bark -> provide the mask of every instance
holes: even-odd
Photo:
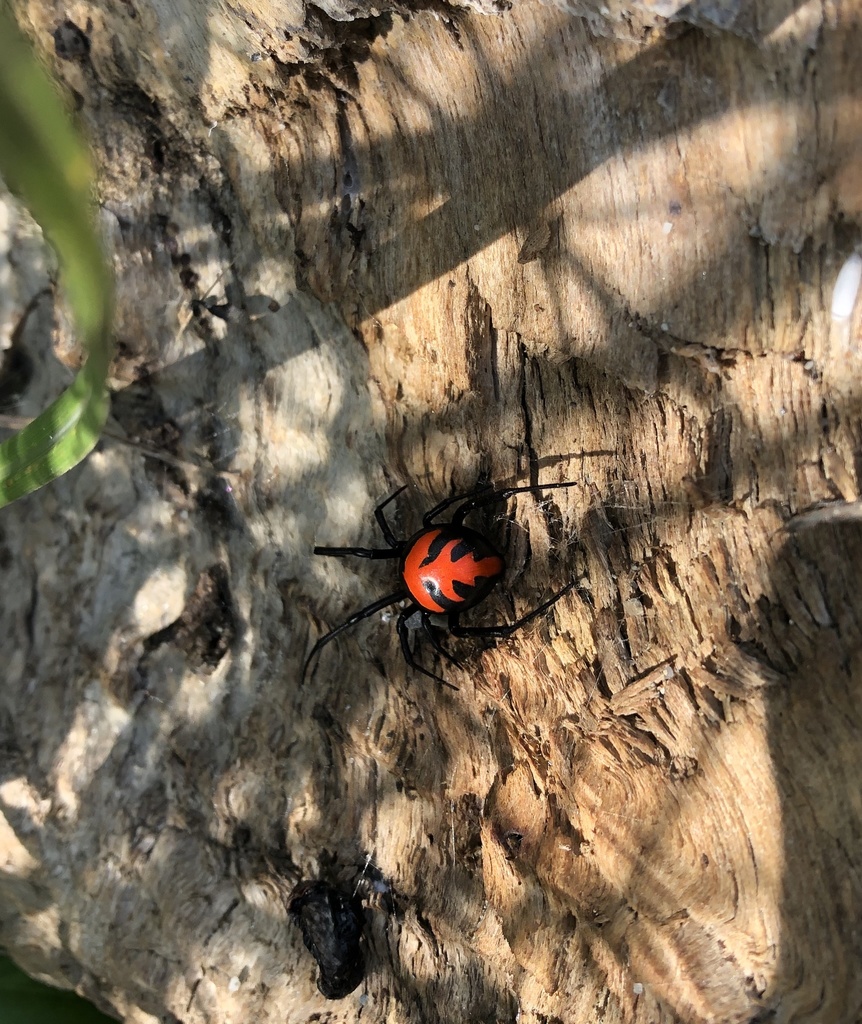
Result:
[[[860,320],[831,321],[831,287],[857,241],[862,204],[858,3],[492,5],[389,10],[368,5],[19,2],[17,16],[52,67],[91,137],[100,167],[98,202],[119,285],[111,435],[81,468],[2,513],[0,941],[28,971],[77,989],[127,1021],[582,1021],[855,1021],[862,1006],[862,859],[859,534]],[[574,577],[579,585],[547,615],[499,644],[453,641],[462,669],[421,656],[460,689],[439,687],[404,666],[390,616],[375,616],[325,648],[302,685],[299,669],[316,638],[393,587],[391,564],[312,557],[313,545],[378,545],[372,507],[403,483],[398,529],[405,537],[436,501],[488,479],[503,485],[577,480],[577,488],[518,496],[483,523],[510,558],[506,587],[469,621],[510,620]],[[14,412],[31,415],[62,382],[74,348],[26,217],[7,203],[4,364],[36,368]],[[365,981],[345,999],[326,1000],[285,900],[301,877],[363,896]],[[830,514],[795,518],[825,501]]]

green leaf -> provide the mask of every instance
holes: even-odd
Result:
[[[22,198],[58,254],[62,280],[88,359],[71,386],[28,426],[0,446],[0,507],[57,478],[78,463],[96,444],[108,413],[106,378],[111,355],[112,286],[91,212],[92,175],[89,158],[50,80],[41,69],[5,8],[0,10],[0,177]]]

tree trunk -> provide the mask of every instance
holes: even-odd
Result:
[[[857,241],[861,213],[859,3],[613,3],[429,6],[415,13],[357,4],[19,1],[17,17],[54,68],[91,138],[100,168],[98,201],[119,285],[111,435],[85,465],[3,513],[0,941],[28,971],[75,988],[127,1021],[624,1022],[857,1021],[862,1007],[862,808],[857,784],[862,766],[862,539],[855,516],[861,451],[859,318],[831,319],[832,285]],[[416,659],[459,689],[447,689],[405,666],[391,615],[372,616],[324,647],[301,681],[304,657],[325,632],[398,586],[393,562],[312,557],[314,545],[383,545],[371,510],[399,486],[397,534],[409,537],[431,505],[489,481],[503,487],[575,480],[577,487],[521,494],[469,520],[505,549],[510,569],[498,596],[463,616],[465,625],[514,620],[573,579],[577,587],[508,640],[447,640],[461,667],[444,662],[420,635]],[[4,339],[37,369],[15,412],[31,415],[63,381],[70,344],[26,217],[7,203]],[[365,979],[350,996],[328,1001],[285,902],[299,879],[319,879],[361,899]]]

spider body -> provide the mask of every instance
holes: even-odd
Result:
[[[462,626],[458,617],[484,600],[504,576],[506,567],[504,557],[485,536],[463,524],[470,513],[520,493],[573,487],[577,482],[560,482],[539,487],[525,486],[497,490],[487,487],[446,499],[424,515],[422,529],[406,540],[397,539],[383,511],[405,488],[401,488],[375,507],[375,517],[389,548],[315,547],[314,554],[333,557],[353,556],[374,559],[399,559],[400,588],[363,608],[319,639],[312,648],[301,671],[303,681],[311,662],[321,648],[358,622],[389,606],[405,600],[410,602],[398,615],[397,626],[402,652],[407,664],[421,673],[453,689],[457,689],[440,676],[417,663],[409,639],[409,633],[418,621],[437,653],[454,664],[459,664],[444,648],[437,637],[433,616],[447,615],[446,630],[456,637],[507,637],[547,610],[576,585],[572,580],[540,605],[511,623],[480,626]],[[449,522],[436,522],[452,505],[459,505]]]
[[[406,542],[400,566],[401,577],[412,600],[424,610],[438,614],[458,613],[473,607],[484,600],[505,573],[505,563],[503,557],[481,534],[465,527],[456,528],[446,525],[424,528]]]

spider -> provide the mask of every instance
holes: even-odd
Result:
[[[335,557],[354,556],[371,559],[399,559],[400,586],[393,592],[371,603],[316,641],[306,660],[300,677],[304,680],[312,660],[324,646],[358,622],[389,606],[405,600],[411,602],[398,614],[397,627],[403,658],[412,669],[454,690],[459,688],[416,662],[409,640],[409,631],[421,625],[438,654],[456,666],[460,665],[441,644],[435,632],[434,616],[447,615],[446,629],[455,637],[507,637],[543,613],[575,587],[577,581],[571,581],[541,604],[512,623],[480,626],[461,626],[459,619],[461,613],[475,606],[485,599],[504,575],[506,566],[502,554],[481,534],[463,525],[467,516],[477,510],[521,493],[572,487],[579,484],[570,481],[536,486],[524,486],[493,490],[490,485],[444,499],[423,516],[423,527],[407,540],[397,538],[383,511],[407,486],[401,487],[375,507],[375,518],[389,548],[339,547],[314,547],[314,555]],[[436,523],[437,519],[450,507],[461,503],[448,522]]]

